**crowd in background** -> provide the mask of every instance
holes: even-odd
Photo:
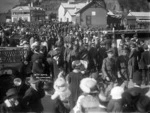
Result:
[[[72,25],[68,23],[56,23],[49,23],[34,25],[17,24],[11,25],[2,25],[0,32],[0,47],[23,47],[26,51],[24,55],[24,60],[20,66],[21,80],[26,82],[23,87],[24,89],[19,92],[14,88],[9,89],[6,93],[4,101],[1,105],[1,113],[31,112],[39,113],[43,113],[47,112],[52,113],[86,113],[113,112],[117,113],[128,112],[140,112],[142,113],[150,111],[150,100],[149,87],[148,87],[150,80],[149,70],[150,66],[150,54],[149,47],[143,40],[138,38],[136,34],[129,38],[122,34],[120,37],[121,40],[118,45],[114,35],[105,34],[97,29],[83,29],[78,25]],[[36,74],[46,74],[51,77],[51,81],[47,82],[43,82],[36,78]],[[132,81],[134,85],[131,89],[128,84]],[[142,89],[141,85],[147,86]]]

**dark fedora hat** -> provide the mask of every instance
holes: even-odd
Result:
[[[39,79],[35,78],[37,77],[31,76],[32,77],[28,78],[27,83],[31,84],[35,84],[35,83],[39,82]]]
[[[45,82],[43,88],[45,90],[52,90],[53,88],[53,82],[51,81],[47,82]]]
[[[16,89],[14,88],[9,89],[6,93],[6,96],[9,97],[13,96],[18,94]]]

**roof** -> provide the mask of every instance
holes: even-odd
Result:
[[[106,9],[106,5],[103,1],[99,0],[93,0],[87,4],[78,11],[77,10],[76,14],[81,12],[85,10],[91,5],[94,3],[95,3],[99,4],[102,8]],[[102,6],[101,3],[104,3]]]
[[[76,10],[74,9],[68,9],[67,11],[71,16],[75,16],[76,14],[75,15]]]
[[[61,3],[61,5],[66,9],[70,9],[68,8],[74,9],[75,8],[80,9],[84,7],[87,3],[78,3],[74,4],[76,3],[70,4],[72,3],[68,4],[70,3]]]
[[[131,12],[127,15],[130,16],[149,16],[150,18],[150,12]]]
[[[113,16],[114,15],[115,15],[112,11],[108,10],[107,15]]]
[[[12,9],[13,11],[22,10],[45,10],[43,8],[37,7],[24,6],[18,6]]]

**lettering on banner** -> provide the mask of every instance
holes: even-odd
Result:
[[[50,76],[47,74],[34,74],[34,75],[36,78],[42,80],[40,81],[49,82],[51,80],[51,76]]]

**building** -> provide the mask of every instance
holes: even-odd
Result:
[[[21,19],[22,20],[30,22],[42,20],[46,19],[45,18],[45,10],[43,8],[37,7],[33,7],[32,3],[31,5],[25,6],[18,6],[12,9],[11,12],[11,18],[12,22],[16,22]]]
[[[100,26],[102,28],[106,28],[107,24],[107,11],[105,2],[102,0],[93,0],[90,2],[78,11],[75,13],[78,14],[79,21],[78,23],[83,26]]]
[[[0,13],[0,23],[3,23],[8,22],[6,21],[11,19],[11,15],[8,11],[8,13]]]
[[[79,10],[85,6],[86,4],[87,6],[87,2],[81,3],[77,3],[72,0],[67,0],[69,1],[65,3],[61,3],[58,9],[58,21],[61,22],[68,22],[66,21],[76,23],[76,16],[75,12]]]
[[[64,15],[65,19],[68,19],[66,20],[65,21],[74,23],[75,25],[76,21],[76,13],[75,15],[76,10],[74,9],[69,9],[68,11],[67,9],[65,16]]]
[[[128,26],[135,28],[135,27],[140,28],[145,28],[146,26],[146,28],[150,26],[150,13],[148,12],[131,12],[131,10],[127,16],[127,22]]]

